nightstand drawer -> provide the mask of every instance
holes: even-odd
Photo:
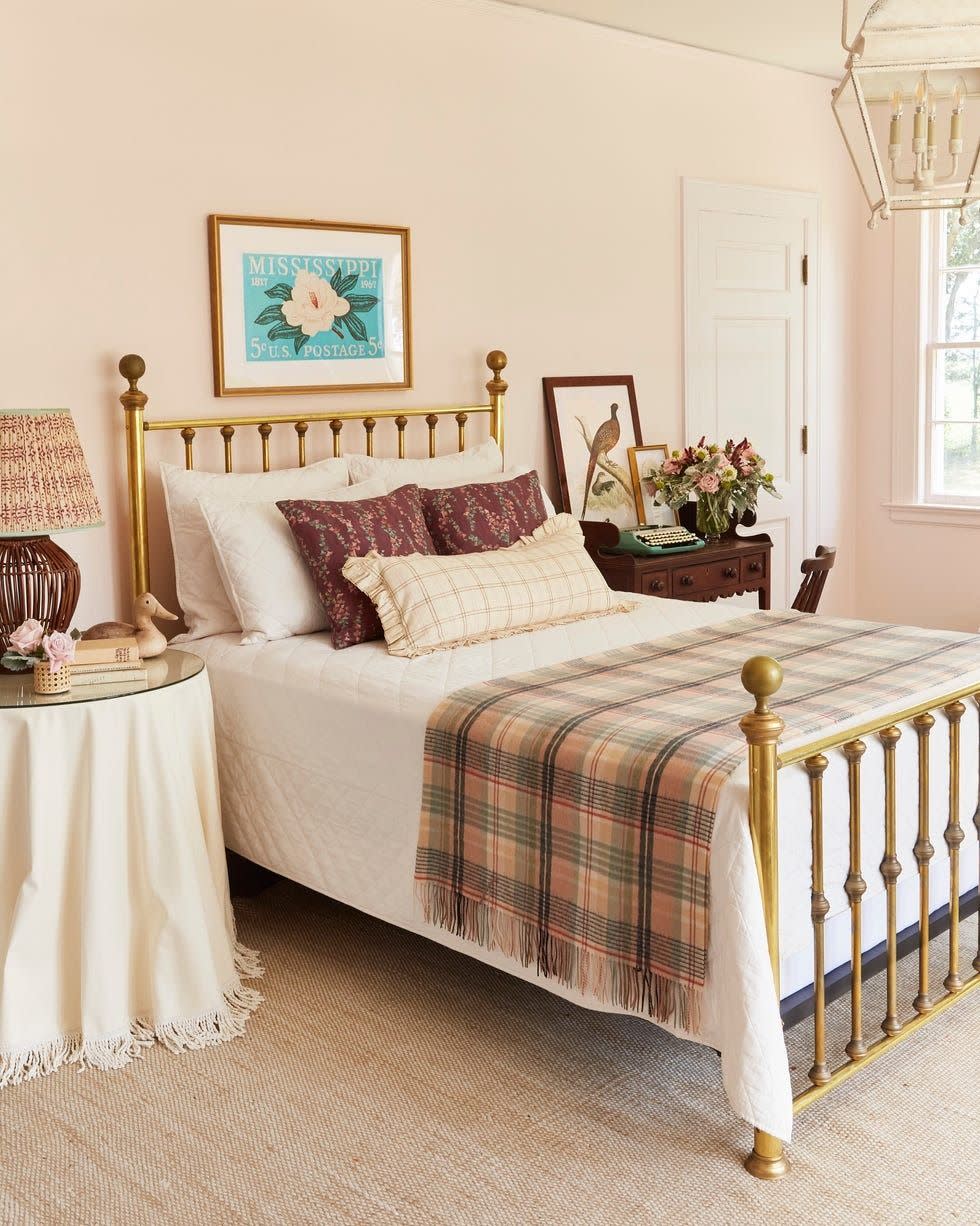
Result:
[[[741,577],[743,582],[747,584],[757,584],[767,577],[768,569],[768,555],[765,551],[747,556],[741,560]]]
[[[738,559],[729,559],[708,564],[679,566],[671,572],[671,595],[675,598],[684,598],[696,593],[737,586],[740,576],[740,564]]]
[[[665,597],[670,596],[670,576],[667,570],[643,573],[640,580],[640,591],[644,594]]]

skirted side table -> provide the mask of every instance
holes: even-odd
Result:
[[[202,660],[172,649],[148,664],[147,685],[79,686],[66,695],[34,695],[29,674],[0,675],[0,1086],[26,1080],[71,1062],[102,1068],[120,1068],[156,1040],[174,1051],[199,1048],[240,1035],[262,996],[240,980],[261,974],[257,954],[236,943],[221,828],[210,688]]]

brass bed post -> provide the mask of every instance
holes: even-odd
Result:
[[[783,720],[769,709],[768,699],[780,689],[783,677],[782,668],[775,659],[758,655],[748,660],[743,667],[741,675],[743,687],[755,698],[755,709],[740,720],[740,726],[748,744],[749,764],[749,824],[761,889],[769,952],[777,1001],[780,997],[778,838],[777,811],[777,746],[784,727]],[[746,1168],[752,1175],[765,1180],[779,1179],[788,1172],[789,1165],[780,1139],[756,1128],[753,1149],[745,1161]]]
[[[138,388],[138,381],[145,372],[145,361],[138,354],[126,354],[119,360],[118,370],[128,383],[128,389],[120,395],[120,401],[125,409],[130,528],[132,593],[134,597],[149,589],[149,566],[145,464],[144,409],[149,397]]]
[[[486,363],[493,375],[486,385],[490,398],[491,411],[490,420],[490,433],[503,452],[504,446],[504,397],[508,387],[507,381],[500,376],[507,363],[507,356],[503,351],[493,350],[487,354]]]

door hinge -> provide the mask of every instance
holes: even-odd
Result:
[[[804,455],[808,454],[809,447],[808,426],[804,425],[801,429],[801,450]]]
[[[802,255],[801,267],[802,283],[806,287],[809,283],[809,258],[807,254]]]

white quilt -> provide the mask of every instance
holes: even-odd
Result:
[[[617,1010],[535,976],[535,972],[423,923],[414,899],[413,874],[421,793],[424,731],[429,714],[447,693],[470,684],[746,615],[744,607],[641,598],[633,611],[412,659],[391,658],[380,641],[335,652],[325,634],[296,637],[260,646],[239,646],[239,635],[218,636],[185,645],[207,660],[214,697],[227,846],[285,876],[397,926],[419,933],[591,1008]],[[792,1122],[790,1078],[767,952],[760,896],[747,822],[747,778],[744,771],[731,779],[723,792],[712,842],[709,960],[699,1041],[721,1050],[724,1086],[735,1111],[754,1126],[789,1140]],[[780,816],[782,990],[784,997],[812,980],[808,782],[801,767],[780,772]],[[827,928],[828,968],[848,960],[849,921],[842,886],[847,869],[847,775],[834,757],[825,779],[827,892],[832,909]],[[884,938],[884,924],[879,864],[882,856],[880,748],[872,737],[864,763],[864,875],[870,886],[864,903],[866,948]],[[910,732],[899,745],[900,811],[900,926],[915,922],[917,886],[911,847],[915,839],[915,743]],[[977,855],[968,828],[977,794],[977,709],[971,703],[964,721],[963,822],[969,833],[962,860],[964,891],[977,882]],[[948,870],[942,833],[947,818],[945,771],[933,769],[933,907],[946,900]],[[933,732],[935,763],[945,762],[946,725],[940,717]]]

